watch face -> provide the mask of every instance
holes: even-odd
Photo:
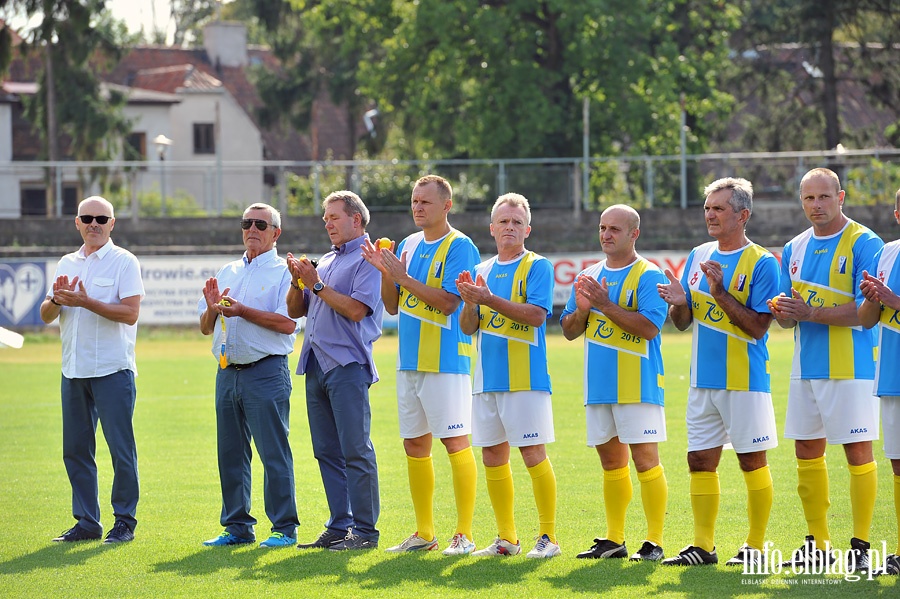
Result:
[[[324,289],[324,285],[322,282],[318,282],[313,286],[313,290],[316,294],[318,293]]]

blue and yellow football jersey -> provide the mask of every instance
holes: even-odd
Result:
[[[826,237],[816,237],[811,227],[786,244],[782,255],[781,276],[781,292],[790,295],[793,286],[811,307],[832,307],[855,301],[858,307],[863,298],[858,292],[862,271],[871,267],[876,253],[883,245],[882,240],[865,226],[850,220],[840,232]],[[794,332],[795,346],[791,377],[795,379],[874,379],[874,349],[876,334],[874,330],[866,330],[861,327],[832,326],[806,321],[799,322]]]
[[[697,247],[690,253],[681,278],[692,311],[693,328],[691,372],[691,387],[740,391],[770,392],[769,357],[767,347],[768,334],[758,341],[731,322],[710,292],[708,282],[700,267],[700,263],[712,260],[722,265],[723,285],[740,303],[759,313],[769,313],[766,301],[778,294],[779,274],[777,259],[761,246],[751,243],[737,250],[726,252],[719,251],[718,242],[712,241]]]
[[[880,396],[900,396],[900,348],[900,311],[882,305],[880,322],[878,328],[878,347],[875,380],[875,393]],[[885,245],[876,255],[869,273],[878,278],[894,292],[900,291],[900,268],[897,268],[897,259],[900,254],[900,241],[895,241]]]
[[[661,334],[650,340],[625,332],[600,311],[592,308],[588,319],[585,335],[584,404],[645,403],[664,405],[664,370],[661,352]],[[625,267],[616,269],[607,267],[604,260],[582,271],[579,275],[588,275],[600,282],[605,277],[610,300],[627,310],[638,312],[660,329],[666,320],[667,304],[659,296],[656,284],[668,282],[665,276],[655,265],[640,257],[636,261]],[[561,319],[577,310],[574,285]]]
[[[483,305],[479,309],[479,331],[477,343],[478,354],[473,381],[473,392],[552,391],[547,364],[546,320],[538,327],[512,320]],[[542,307],[548,315],[552,313],[553,267],[549,260],[532,252],[526,252],[521,258],[503,264],[495,258],[478,265],[475,272],[482,275],[493,294],[515,303],[526,303]]]
[[[399,343],[398,370],[467,374],[471,372],[472,341],[470,336],[462,333],[459,324],[459,314],[462,308],[462,302],[452,314],[445,314],[421,301],[406,289],[399,286]],[[479,253],[472,240],[455,229],[435,242],[425,242],[423,232],[414,233],[402,241],[397,248],[398,256],[406,252],[407,272],[415,279],[432,287],[438,287],[459,296],[455,281],[460,272],[467,269],[471,272],[479,260]]]

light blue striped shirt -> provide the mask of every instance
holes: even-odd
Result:
[[[288,317],[286,299],[291,280],[286,261],[277,255],[277,250],[273,248],[249,262],[245,253],[242,258],[226,264],[216,275],[220,292],[229,288],[227,295],[250,308],[276,313]],[[293,351],[297,329],[290,335],[270,330],[239,317],[226,318],[225,350],[228,362],[232,364],[248,364],[270,355],[287,355]],[[221,318],[217,318],[213,336],[212,352],[218,361],[223,335]],[[201,297],[197,307],[201,316],[207,307],[205,298]]]

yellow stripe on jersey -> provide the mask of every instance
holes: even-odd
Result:
[[[728,390],[744,391],[748,391],[750,387],[750,369],[749,346],[744,340],[738,339],[728,334],[727,339],[727,368],[726,385]]]
[[[509,387],[509,391],[531,390],[531,368],[530,364],[531,344],[510,341],[507,346],[508,357]]]
[[[641,369],[642,357],[626,352],[618,352],[618,403],[622,404],[641,403]]]

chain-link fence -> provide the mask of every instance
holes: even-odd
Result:
[[[548,208],[574,211],[599,209],[614,203],[627,203],[639,207],[699,205],[703,200],[702,189],[714,179],[734,175],[752,180],[757,201],[796,201],[801,176],[811,167],[826,166],[839,172],[850,203],[868,204],[892,201],[900,182],[900,149],[822,152],[748,153],[624,157],[580,159],[549,159],[285,162],[215,162],[7,163],[0,166],[0,218],[74,214],[79,199],[94,194],[106,196],[117,206],[117,216],[145,217],[238,214],[252,201],[270,202],[287,215],[319,214],[321,201],[331,191],[348,188],[360,194],[372,211],[407,211],[413,182],[424,174],[433,173],[446,177],[454,188],[454,209],[461,211],[488,210],[498,195],[512,191],[526,195],[535,209]]]

